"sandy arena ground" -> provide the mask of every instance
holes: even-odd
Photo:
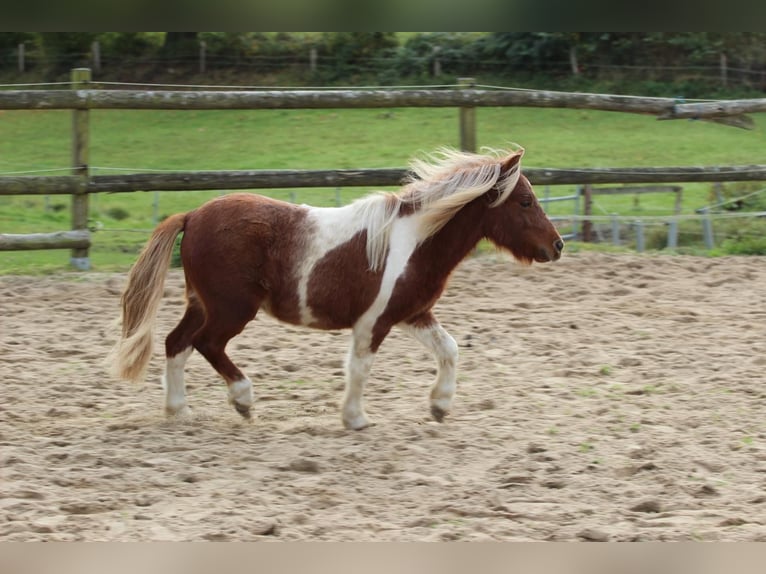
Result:
[[[458,269],[435,311],[460,346],[459,389],[452,414],[443,425],[429,420],[427,394],[435,371],[433,359],[404,334],[395,330],[381,347],[367,390],[367,409],[376,424],[361,432],[343,430],[338,413],[348,333],[311,331],[284,326],[261,314],[228,348],[256,385],[255,422],[247,424],[227,405],[225,387],[209,365],[196,353],[186,367],[191,420],[166,420],[162,411],[162,338],[181,316],[183,277],[171,270],[158,324],[157,349],[146,386],[108,380],[103,361],[113,341],[111,329],[125,275],[82,274],[48,277],[0,277],[0,540],[131,541],[143,540],[580,541],[766,540],[766,258],[708,258],[581,253],[566,255],[559,263],[523,267],[498,254],[467,259]]]

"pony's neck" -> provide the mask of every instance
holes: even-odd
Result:
[[[446,278],[454,269],[470,252],[484,235],[483,217],[489,205],[484,197],[480,197],[464,206],[435,234],[420,245],[418,249],[427,267],[438,273],[443,273]]]

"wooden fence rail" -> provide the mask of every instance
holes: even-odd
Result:
[[[475,107],[531,107],[588,109],[657,115],[658,119],[694,118],[707,119],[750,129],[754,124],[744,113],[766,111],[766,99],[686,104],[675,99],[527,90],[475,89],[472,78],[462,78],[457,89],[292,90],[204,91],[117,90],[90,89],[90,69],[74,69],[72,73],[72,90],[0,90],[0,110],[17,109],[73,109],[72,176],[0,176],[0,195],[72,195],[72,231],[24,236],[0,235],[0,250],[72,248],[72,265],[81,269],[89,268],[88,198],[91,193],[111,192],[252,189],[302,187],[398,186],[406,175],[406,169],[209,171],[91,175],[88,164],[89,109],[184,109],[188,110],[448,107],[460,109],[460,149],[475,151],[476,141]],[[534,185],[574,184],[698,182],[766,180],[766,165],[741,166],[584,169],[526,169],[525,173]]]
[[[0,90],[0,109],[180,109],[203,110],[240,109],[305,109],[425,107],[531,107],[589,109],[657,115],[659,119],[702,118],[718,119],[756,112],[766,111],[766,99],[736,100],[724,102],[682,103],[673,98],[649,97],[561,92],[537,90],[492,90],[461,87],[460,89],[354,90],[270,90],[248,91],[214,90],[197,91],[161,90],[116,90],[82,89],[82,85],[73,90]]]
[[[91,246],[90,234],[88,230],[73,230],[48,233],[20,234],[0,234],[0,251],[38,250],[59,249],[87,249]]]
[[[0,176],[0,195],[70,195],[109,192],[214,190],[337,187],[384,187],[400,185],[409,172],[404,168],[379,168],[375,169],[312,170],[249,170],[149,173],[89,176],[85,178],[78,176]],[[525,168],[524,173],[533,185],[558,185],[581,184],[708,182],[743,181],[766,181],[766,165],[745,166],[718,166],[696,167],[564,169],[544,168]]]

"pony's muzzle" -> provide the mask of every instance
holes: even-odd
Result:
[[[564,242],[560,237],[558,240],[554,242],[553,247],[554,245],[554,255],[553,259],[558,260],[561,256],[564,246]]]
[[[557,261],[561,256],[564,246],[563,239],[559,238],[548,248],[539,248],[539,256],[535,259],[539,262],[546,262]]]

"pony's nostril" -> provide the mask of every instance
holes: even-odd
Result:
[[[557,252],[561,252],[563,250],[564,246],[564,244],[563,240],[559,239],[554,244],[555,249],[556,247]]]

